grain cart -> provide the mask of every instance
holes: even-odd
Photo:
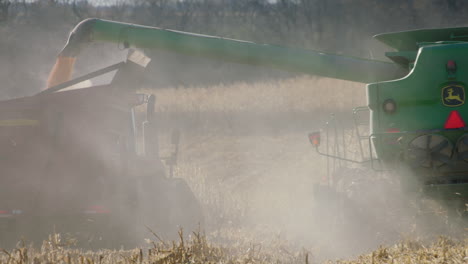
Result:
[[[78,39],[81,29],[80,25],[71,35],[70,40],[59,56],[49,79],[49,87],[36,95],[0,102],[0,247],[10,247],[23,238],[27,241],[40,242],[52,233],[67,233],[70,239],[77,239],[81,246],[108,247],[130,246],[143,242],[143,237],[151,236],[147,228],[161,236],[168,238],[176,236],[179,228],[183,228],[186,234],[198,230],[203,223],[203,216],[198,201],[185,181],[171,176],[177,158],[178,134],[173,134],[174,153],[167,157],[160,157],[157,138],[157,123],[154,112],[156,100],[154,95],[138,94],[139,82],[145,73],[145,66],[151,61],[141,51],[130,50],[127,60],[71,80],[72,65],[79,50],[89,39]],[[112,72],[116,73],[109,84],[76,89],[76,84]],[[164,167],[162,160],[166,163],[169,168]]]

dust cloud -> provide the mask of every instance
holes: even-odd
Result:
[[[107,125],[125,130],[128,126],[123,115],[109,120],[103,107],[110,94],[91,94],[87,97],[62,98],[58,96],[49,104],[65,110],[53,116],[67,128],[51,138],[59,142],[57,148],[47,144],[33,145],[43,153],[55,152],[39,164],[45,168],[57,165],[57,171],[48,173],[27,171],[21,175],[23,183],[28,183],[20,196],[26,198],[21,206],[28,208],[32,199],[42,203],[38,210],[42,219],[20,232],[27,238],[29,230],[36,231],[44,226],[39,235],[44,237],[47,232],[58,231],[72,233],[68,218],[61,227],[48,225],[47,213],[65,210],[71,211],[79,234],[85,228],[74,214],[83,208],[94,213],[113,212],[115,217],[95,219],[98,229],[86,232],[87,239],[100,242],[101,236],[116,243],[129,247],[144,244],[144,238],[170,240],[177,239],[177,227],[183,227],[187,236],[199,230],[207,234],[212,241],[230,246],[240,241],[265,244],[273,240],[287,241],[294,249],[306,248],[318,259],[341,258],[368,252],[382,245],[390,245],[409,236],[418,237],[430,228],[443,230],[444,221],[443,217],[427,222],[423,213],[430,215],[435,211],[419,213],[402,194],[395,175],[377,175],[355,167],[341,171],[343,186],[327,195],[319,197],[314,186],[323,184],[323,178],[327,175],[325,159],[317,155],[308,142],[307,133],[321,128],[329,113],[333,111],[345,120],[350,120],[344,112],[357,105],[365,103],[365,89],[358,84],[295,75],[287,73],[218,62],[182,58],[173,54],[154,54],[153,65],[141,91],[156,94],[156,122],[159,133],[160,156],[167,164],[163,164],[157,157],[142,159],[118,156],[115,147],[124,145],[119,131],[106,131],[106,135],[98,132]],[[96,45],[94,51],[85,52],[77,67],[77,75],[118,62],[126,55],[115,47]],[[174,168],[174,178],[152,177],[169,173],[167,162],[175,147],[171,142],[171,133],[175,128],[182,133],[178,161]],[[45,62],[39,71],[27,70],[29,74],[40,74],[43,81],[61,45],[48,42],[51,48],[38,59]],[[136,137],[141,140],[145,109],[139,109],[136,114]],[[5,191],[1,194],[13,205],[18,193]],[[82,116],[72,111],[84,106],[86,115]],[[24,90],[20,93],[5,93],[6,98],[25,94]],[[46,194],[40,199],[29,194],[39,192]],[[105,78],[92,83],[97,84],[106,83],[109,79]],[[109,246],[105,240],[97,246]],[[128,179],[127,174],[139,176]],[[84,217],[84,222],[93,217]]]
[[[315,184],[324,184],[322,179],[326,174],[326,160],[318,156],[308,143],[306,129],[317,130],[320,123],[312,119],[303,120],[307,125],[294,131],[289,131],[280,127],[287,127],[288,119],[273,119],[272,123],[249,134],[234,132],[228,129],[223,132],[204,136],[195,136],[191,130],[185,133],[183,150],[179,167],[178,175],[187,179],[203,205],[205,216],[210,219],[205,227],[217,242],[236,243],[228,234],[240,231],[251,236],[251,240],[266,246],[272,240],[284,240],[297,249],[306,248],[318,259],[342,258],[353,256],[372,251],[382,245],[392,245],[403,239],[427,237],[443,234],[444,217],[435,217],[429,220],[436,210],[431,209],[421,213],[415,210],[422,210],[403,195],[395,175],[378,175],[367,170],[352,168],[338,172],[344,179],[339,182],[346,186],[338,186],[336,191],[330,190],[328,195],[316,196]],[[251,126],[258,126],[257,122]]]
[[[289,245],[298,249],[306,248],[319,260],[349,257],[372,251],[379,247],[392,245],[403,239],[430,239],[438,235],[448,235],[445,215],[439,205],[432,205],[418,197],[408,197],[402,191],[399,181],[400,176],[393,173],[379,173],[351,164],[335,164],[330,174],[337,187],[320,192],[316,186],[324,186],[327,173],[327,160],[317,154],[308,141],[306,133],[322,129],[330,111],[336,110],[335,117],[348,132],[353,131],[351,112],[344,111],[362,103],[365,95],[364,87],[346,82],[302,77],[277,81],[275,86],[267,82],[247,85],[240,83],[200,89],[192,88],[162,90],[156,91],[160,102],[159,115],[162,127],[179,127],[182,132],[181,155],[176,175],[187,180],[201,203],[206,217],[205,229],[214,241],[231,245],[246,237],[266,247],[271,241],[288,241]],[[359,158],[357,140],[351,140],[351,134],[347,134],[348,157]],[[303,104],[308,100],[330,100],[335,109]],[[341,91],[352,94],[343,99],[334,96]],[[249,110],[238,106],[251,105]],[[323,92],[323,87],[335,87]],[[294,109],[301,105],[303,110]],[[284,102],[277,102],[278,97]],[[344,87],[350,90],[340,90]]]

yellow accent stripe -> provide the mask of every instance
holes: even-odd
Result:
[[[7,127],[24,126],[35,126],[39,125],[39,121],[38,120],[24,119],[12,119],[8,120],[0,120],[0,127]]]

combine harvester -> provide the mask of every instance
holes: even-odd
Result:
[[[78,24],[72,32],[66,45],[59,55],[48,80],[48,88],[33,96],[0,102],[0,160],[2,171],[0,195],[1,238],[38,237],[53,231],[90,233],[112,242],[127,238],[128,234],[147,225],[157,232],[173,230],[179,225],[189,229],[203,220],[200,207],[190,189],[184,181],[167,177],[159,156],[154,115],[155,96],[136,94],[140,77],[150,59],[137,50],[156,49],[185,55],[274,68],[289,71],[371,84],[367,86],[371,125],[369,140],[378,158],[388,168],[412,172],[402,177],[404,182],[410,182],[414,189],[435,199],[451,201],[452,208],[463,209],[468,197],[468,137],[463,119],[468,117],[465,103],[466,68],[468,64],[466,37],[468,32],[466,28],[423,30],[381,35],[375,37],[397,50],[386,54],[394,62],[384,62],[262,44],[97,19],[87,19]],[[71,80],[74,64],[81,50],[91,42],[114,42],[129,50],[128,60]],[[69,89],[73,85],[117,70],[111,84],[83,89]],[[135,107],[147,103],[146,123],[136,124]],[[318,149],[320,138],[319,133],[311,133],[310,139]],[[143,136],[138,138],[137,131],[143,131]]]
[[[465,74],[468,58],[464,51],[468,49],[468,28],[445,28],[441,29],[426,29],[375,35],[376,39],[384,43],[395,50],[384,54],[405,72],[400,78],[384,81],[388,78],[379,78],[376,82],[367,85],[367,106],[354,108],[353,115],[354,128],[350,131],[345,131],[335,116],[331,116],[324,129],[326,136],[324,149],[320,148],[321,140],[320,132],[309,133],[309,140],[320,155],[327,157],[327,176],[324,185],[316,186],[316,192],[320,198],[335,196],[335,191],[360,193],[361,199],[372,199],[361,193],[371,190],[388,190],[391,184],[397,182],[402,192],[394,195],[404,195],[404,197],[383,197],[388,200],[408,199],[407,205],[414,202],[418,204],[413,210],[432,210],[420,201],[425,200],[437,201],[446,213],[450,226],[467,227],[465,222],[468,215],[468,135],[465,121],[468,117],[468,108],[465,104],[466,96],[466,81]],[[350,158],[349,152],[346,148],[346,141],[355,143],[358,147],[358,158]],[[365,181],[366,189],[359,188],[360,182]],[[376,179],[378,174],[383,175],[383,181]],[[388,180],[388,176],[393,177],[393,182]],[[374,182],[375,186],[369,186],[369,182]],[[378,172],[370,175],[369,171]]]

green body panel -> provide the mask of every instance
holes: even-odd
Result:
[[[270,67],[293,72],[309,74],[358,82],[366,83],[399,78],[406,74],[407,70],[393,63],[329,54],[310,50],[296,49],[223,38],[163,29],[103,20],[94,19],[91,34],[93,40],[98,41],[116,42],[124,46],[128,45],[140,48],[145,48],[165,50],[183,54],[210,58],[239,63]]]
[[[374,36],[374,38],[380,41],[397,50],[404,51],[419,50],[419,43],[427,42],[450,41],[468,41],[468,27],[459,27],[457,28],[450,28],[428,29],[424,29],[400,32],[389,33],[379,34]]]
[[[451,111],[456,110],[461,114],[462,118],[468,119],[468,104],[464,104],[460,106],[454,107],[444,106],[442,98],[442,88],[451,83],[465,86],[468,81],[468,43],[463,44],[439,45],[427,46],[420,49],[414,68],[407,77],[397,80],[370,84],[367,86],[368,94],[368,104],[371,110],[372,126],[371,134],[378,134],[398,130],[402,132],[406,132],[423,131],[419,134],[432,130],[444,129],[444,125]],[[393,99],[397,105],[397,112],[389,114],[383,111],[383,102],[388,99]],[[448,79],[448,75],[446,69],[446,65],[449,60],[454,60],[457,64],[456,78],[452,79]],[[447,131],[442,133],[455,141],[460,132],[454,131]],[[378,152],[383,155],[386,144]]]
[[[367,85],[368,102],[371,112],[371,132],[375,149],[379,158],[389,165],[398,168],[405,167],[405,155],[408,150],[408,144],[418,136],[430,134],[441,135],[448,139],[455,152],[457,151],[455,147],[460,137],[468,133],[465,128],[455,129],[443,129],[451,111],[457,111],[463,120],[468,121],[468,104],[464,103],[459,106],[450,106],[444,105],[442,89],[451,84],[465,87],[468,82],[468,43],[440,44],[431,45],[425,45],[420,48],[412,71],[405,77],[401,79],[371,84]],[[404,177],[415,177],[416,181],[423,184],[423,193],[435,199],[444,200],[457,199],[468,200],[468,163],[458,158],[456,153],[452,155],[450,163],[440,167],[435,170],[421,167],[411,168],[412,174]],[[388,99],[392,99],[396,102],[397,110],[393,113],[386,113],[383,109],[383,104]],[[455,61],[457,66],[455,74],[449,74],[445,65],[451,60]],[[457,184],[445,184],[453,182]]]
[[[424,29],[400,32],[379,34],[373,37],[376,39],[395,49],[397,52],[386,52],[385,55],[396,63],[404,67],[411,69],[416,58],[419,48],[425,45],[432,45],[435,43],[444,43],[449,44],[468,40],[468,27],[461,27],[459,28],[450,28],[428,29]]]

